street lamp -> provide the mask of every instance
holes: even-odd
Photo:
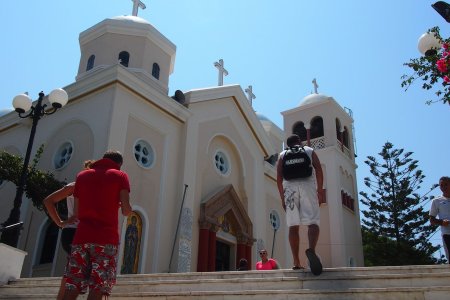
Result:
[[[47,104],[42,104],[45,94],[42,92],[39,93],[39,97],[34,107],[31,98],[26,94],[17,95],[13,100],[13,105],[20,118],[32,118],[32,125],[23,166],[17,187],[13,207],[7,220],[2,224],[4,228],[8,227],[8,230],[3,230],[1,238],[1,242],[17,248],[17,246],[21,228],[18,226],[10,226],[16,224],[21,225],[20,220],[20,209],[22,202],[22,198],[27,177],[28,166],[36,130],[37,124],[41,117],[52,114],[58,109],[64,106],[68,100],[68,94],[62,89],[54,89],[48,96],[48,100],[53,107],[47,110]]]
[[[421,54],[427,56],[431,56],[436,54],[439,48],[440,50],[441,46],[441,43],[437,37],[436,36],[434,32],[428,32],[421,35],[418,41],[418,48]]]

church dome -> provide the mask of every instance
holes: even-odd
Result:
[[[319,94],[313,93],[303,98],[299,105],[299,106],[303,106],[311,104],[317,104],[331,101],[331,97],[328,96],[323,94]]]
[[[81,54],[78,72],[76,79],[78,81],[89,77],[113,66],[121,65],[134,75],[160,91],[164,94],[168,94],[168,89],[169,77],[173,72],[175,60],[176,46],[162,34],[151,24],[146,20],[135,15],[124,15],[107,18],[84,31],[79,34],[79,41]]]
[[[257,112],[255,112],[257,117],[260,121],[263,121],[272,122],[269,118],[262,114]]]
[[[131,23],[145,24],[150,25],[150,23],[146,20],[142,18],[137,16],[132,16],[125,15],[121,16],[118,16],[110,18],[113,20],[117,20],[126,22]]]

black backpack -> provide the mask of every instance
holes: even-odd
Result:
[[[283,177],[285,180],[289,180],[301,178],[306,178],[312,176],[312,167],[310,158],[306,152],[303,147],[296,146],[286,150],[282,159],[282,163]]]

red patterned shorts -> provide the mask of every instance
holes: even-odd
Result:
[[[110,295],[112,288],[116,281],[116,271],[118,247],[117,245],[102,245],[90,243],[73,245],[72,244],[72,249],[66,269],[64,277],[66,278],[66,289],[71,290],[77,290],[82,294],[86,293],[87,287],[91,290],[95,290],[99,291],[103,294]]]

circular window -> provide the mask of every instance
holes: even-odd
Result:
[[[154,153],[153,149],[150,145],[150,144],[143,140],[139,140],[135,143],[134,150],[134,156],[139,165],[145,168],[150,168],[153,164],[155,159],[154,157]]]
[[[229,173],[230,167],[228,158],[224,152],[220,150],[216,152],[216,153],[214,156],[214,163],[216,168],[219,172],[219,173],[223,175],[227,175]]]
[[[269,216],[269,221],[271,225],[274,230],[278,230],[280,226],[280,218],[277,212],[278,211],[272,210]]]
[[[56,169],[60,169],[67,165],[69,162],[72,156],[73,152],[73,146],[72,142],[64,142],[58,149],[54,156],[54,166]]]

